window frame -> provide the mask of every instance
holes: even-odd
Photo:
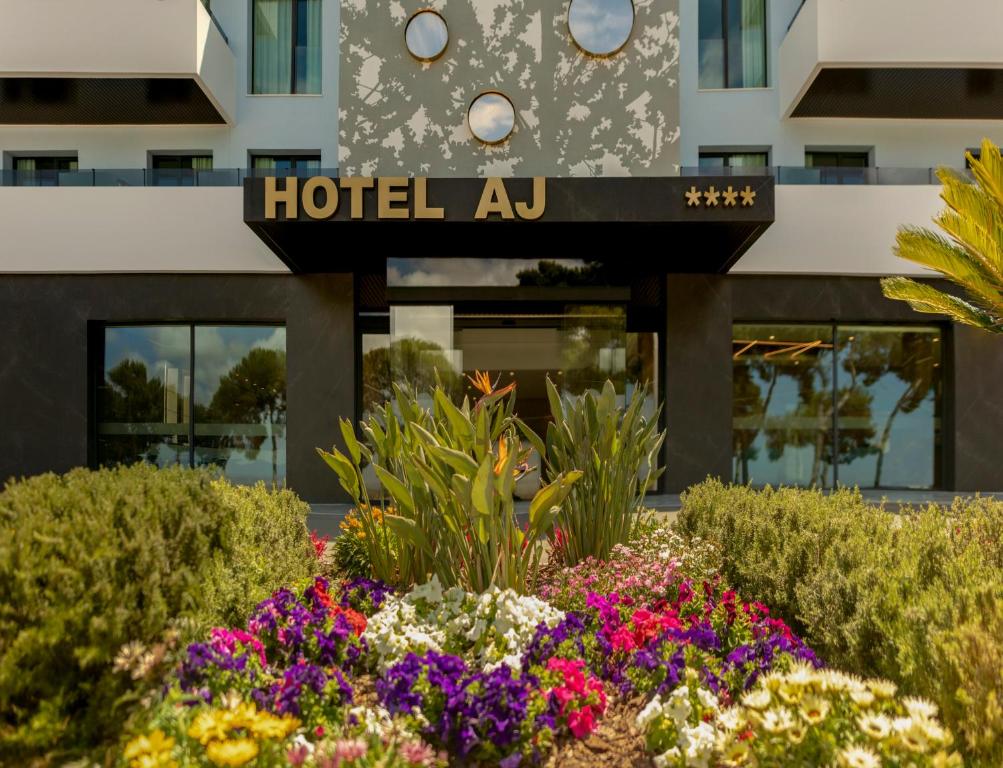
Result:
[[[255,7],[257,0],[248,0],[249,18],[249,63],[247,85],[247,95],[271,97],[302,96],[315,97],[323,95],[323,70],[321,74],[321,83],[320,90],[316,93],[305,93],[297,91],[296,86],[298,78],[297,57],[296,52],[299,27],[299,6],[306,0],[286,0],[294,5],[291,17],[291,24],[290,45],[288,53],[290,58],[290,80],[288,92],[270,93],[257,92],[254,87],[254,71],[256,50],[255,39]],[[321,11],[320,45],[322,49],[321,57],[323,63],[323,11]]]
[[[770,0],[762,0],[764,21],[763,26],[763,59],[764,81],[763,85],[749,86],[729,86],[729,42],[728,23],[730,3],[740,0],[716,0],[720,3],[721,13],[722,35],[722,85],[714,87],[704,87],[700,85],[701,66],[699,50],[701,39],[699,35],[699,1],[697,7],[697,30],[698,34],[697,47],[697,92],[719,92],[771,90],[771,73],[772,57],[770,53]]]
[[[940,357],[939,366],[940,372],[939,433],[935,433],[933,449],[933,485],[926,489],[918,489],[914,487],[885,485],[875,488],[869,486],[860,490],[875,491],[937,491],[949,488],[952,481],[949,474],[953,452],[950,435],[953,428],[953,388],[950,383],[953,377],[953,325],[942,322],[903,322],[892,320],[823,319],[819,320],[803,319],[788,321],[775,318],[746,318],[733,317],[731,324],[733,341],[735,326],[824,327],[828,328],[832,345],[829,355],[832,372],[831,394],[834,406],[838,396],[840,378],[838,369],[839,357],[839,329],[849,327],[880,330],[887,327],[906,328],[935,328],[939,331]],[[828,427],[833,445],[839,445],[839,410],[833,406],[831,422]],[[839,461],[837,456],[831,467],[832,486],[822,486],[822,490],[833,490],[841,487],[839,477]],[[732,388],[729,410],[734,418],[734,388]],[[751,488],[761,488],[770,483],[750,481]],[[734,427],[732,426],[732,446],[734,442]],[[732,448],[731,459],[734,463],[735,454]]]
[[[746,168],[771,168],[771,148],[759,146],[746,148],[738,147],[719,148],[711,147],[698,147],[697,167],[710,171],[719,166],[702,166],[700,161],[706,158],[723,158],[724,164],[719,167],[723,169]],[[731,158],[744,155],[764,155],[765,163],[761,166],[734,166],[730,164]]]
[[[227,327],[282,328],[287,330],[287,353],[288,349],[288,323],[283,319],[243,320],[219,319],[208,319],[146,320],[142,319],[114,320],[88,320],[87,334],[88,356],[87,435],[87,466],[94,471],[101,468],[99,445],[99,426],[101,422],[100,401],[99,393],[105,375],[106,331],[111,328],[124,328],[187,327],[189,335],[188,365],[191,373],[189,378],[187,423],[188,457],[185,469],[195,468],[196,430],[197,422],[195,416],[195,392],[196,332],[199,327]],[[282,487],[287,487],[289,477],[285,477]]]
[[[153,150],[147,152],[147,168],[150,172],[150,179],[154,186],[174,186],[167,184],[160,184],[158,172],[169,171],[174,171],[179,182],[176,186],[198,186],[198,174],[202,171],[212,171],[214,167],[214,159],[212,150],[192,150],[188,151],[168,150],[163,151]],[[189,164],[183,167],[179,165],[175,168],[158,168],[156,163],[165,159],[187,160]],[[193,168],[191,164],[197,158],[208,158],[210,167],[203,169]],[[190,185],[182,183],[187,177],[193,181]]]

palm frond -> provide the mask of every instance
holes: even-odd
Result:
[[[976,159],[971,153],[967,153],[972,172],[978,184],[987,194],[991,196],[999,207],[1003,208],[1003,157],[998,146],[986,137],[982,143],[980,157]]]
[[[889,298],[906,301],[914,310],[924,313],[943,314],[960,323],[999,333],[1003,331],[1003,317],[991,313],[968,302],[927,285],[902,277],[883,278],[881,284],[884,295]]]
[[[1003,300],[1000,293],[1000,287],[993,274],[987,272],[978,260],[972,258],[969,252],[934,232],[920,228],[905,227],[900,230],[897,236],[895,252],[900,257],[941,273],[973,294],[981,303],[989,308],[1000,305]]]
[[[1003,285],[1003,208],[983,189],[957,177],[943,177],[944,183],[942,196],[949,208],[935,218],[935,222],[978,261],[988,276],[999,285]]]

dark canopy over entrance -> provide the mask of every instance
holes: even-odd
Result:
[[[671,273],[725,273],[775,219],[773,176],[674,177],[506,179],[452,178],[250,178],[245,181],[244,213],[245,221],[293,271],[297,273],[355,271],[369,260],[389,256],[524,257],[546,249],[554,255],[588,258],[598,256],[622,260],[625,270],[641,264]]]

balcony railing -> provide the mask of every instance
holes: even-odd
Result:
[[[175,169],[108,169],[0,171],[0,186],[113,187],[117,186],[134,187],[169,186],[192,187],[240,187],[247,178],[296,176],[302,178],[317,176],[337,177],[339,169],[242,169],[234,168],[203,170]],[[910,186],[939,185],[935,168],[899,168],[887,167],[867,168],[774,166],[776,167],[682,167],[682,177],[773,176],[779,185],[865,185]],[[970,171],[958,169],[960,175],[971,177]]]
[[[873,167],[869,168],[776,166],[769,167],[682,167],[681,176],[756,176],[773,175],[779,185],[895,185],[908,186],[939,185],[936,168],[917,168]],[[956,169],[960,175],[971,177],[970,170]]]
[[[3,186],[48,187],[241,187],[245,179],[274,176],[306,178],[319,175],[336,177],[339,169],[239,169],[235,168],[202,170],[178,169],[138,169],[35,170],[31,171],[9,170],[0,171],[0,182]]]

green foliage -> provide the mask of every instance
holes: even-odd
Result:
[[[1003,677],[1000,673],[1003,650],[1003,561],[999,534],[1003,527],[1003,503],[981,500],[968,504],[958,501],[949,511],[935,507],[896,514],[868,505],[857,491],[822,492],[785,489],[759,491],[708,481],[686,492],[678,524],[683,532],[708,539],[722,547],[725,579],[743,594],[755,595],[788,621],[828,664],[864,675],[885,677],[899,683],[906,693],[925,696],[939,704],[946,721],[969,756],[990,766],[1003,762]]]
[[[548,427],[545,446],[537,442],[537,449],[546,459],[549,477],[554,478],[576,469],[583,472],[582,478],[573,486],[557,520],[561,533],[561,551],[566,565],[574,565],[589,556],[605,560],[614,546],[628,542],[640,518],[639,512],[647,489],[653,485],[663,470],[658,467],[658,457],[665,435],[657,431],[657,415],[650,421],[643,416],[644,394],[640,392],[634,396],[626,409],[617,406],[614,386],[608,380],[598,398],[592,391],[566,402],[548,376],[547,389],[553,421]],[[526,435],[532,440],[534,436],[526,429]]]
[[[360,425],[368,445],[359,441],[350,422],[342,419],[341,428],[348,453],[319,451],[358,506],[375,576],[403,588],[423,581],[434,573],[445,587],[460,585],[469,591],[481,592],[493,585],[525,592],[538,567],[544,543],[567,493],[581,473],[574,471],[559,474],[533,498],[530,504],[528,529],[523,533],[515,522],[513,491],[523,458],[514,415],[514,384],[495,392],[488,383],[481,388],[487,393],[472,406],[467,398],[459,408],[452,403],[443,387],[435,386],[431,411],[421,407],[416,394],[394,384],[395,402],[374,410],[374,415]],[[396,536],[385,536],[374,517],[362,473],[363,462],[374,462],[377,476],[397,514],[384,513],[383,522]]]
[[[966,291],[971,300],[965,300],[903,277],[888,278],[881,282],[886,297],[907,301],[916,311],[948,315],[954,321],[997,333],[1003,333],[1003,159],[998,146],[985,139],[978,160],[970,152],[967,156],[977,184],[946,168],[937,172],[943,186],[942,197],[949,207],[933,220],[947,236],[923,228],[903,227],[898,234],[896,252],[898,256],[940,273]]]
[[[126,644],[156,645],[178,620],[198,624],[225,623],[243,615],[253,603],[279,585],[306,574],[311,565],[304,506],[290,493],[271,494],[262,487],[238,490],[204,472],[178,469],[160,470],[142,465],[97,471],[75,470],[63,476],[48,474],[9,484],[0,495],[0,690],[0,764],[19,764],[32,755],[65,756],[89,752],[116,736],[136,703],[157,681],[113,670],[113,659]]]
[[[358,510],[352,509],[339,524],[341,534],[332,542],[334,570],[338,575],[352,578],[373,576],[373,571],[363,520]],[[370,511],[370,515],[378,531],[376,540],[383,542],[385,538],[389,538],[389,548],[392,554],[399,550],[401,543],[394,540],[395,536],[382,522],[383,510],[377,508]],[[395,515],[395,510],[391,508],[386,511]],[[391,569],[396,570],[395,563]]]

